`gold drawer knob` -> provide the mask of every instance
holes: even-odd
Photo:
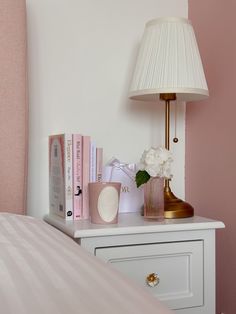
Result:
[[[149,287],[154,287],[158,285],[160,281],[160,280],[159,276],[155,273],[153,273],[149,274],[146,278],[146,282]]]

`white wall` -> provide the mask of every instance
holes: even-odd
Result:
[[[144,28],[145,23],[150,19],[160,16],[180,16],[187,17],[188,5],[186,0],[44,0],[27,0],[28,30],[29,87],[30,119],[30,141],[28,195],[28,214],[34,216],[41,217],[48,212],[48,149],[47,142],[49,134],[69,132],[91,135],[98,145],[104,147],[104,156],[105,162],[114,156],[125,162],[138,162],[143,150],[153,145],[164,145],[164,104],[153,104],[130,101],[127,96],[138,47]],[[173,167],[174,177],[172,188],[176,195],[184,198],[184,182],[185,108],[181,103],[178,107],[178,122],[177,126],[180,142],[172,148],[176,162]]]

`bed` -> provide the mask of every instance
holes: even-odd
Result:
[[[5,213],[0,213],[0,314],[79,314],[104,314],[108,313],[147,314],[151,313],[160,314],[169,314],[173,313],[160,302],[141,288],[137,286],[127,278],[112,269],[110,265],[103,262],[86,251],[64,234],[39,219],[27,216]]]
[[[21,215],[26,213],[28,134],[27,58],[26,5],[25,0],[5,0],[1,2],[0,19],[0,67],[1,71],[0,82],[1,109],[0,122],[0,142],[1,156],[0,171],[1,175],[0,186],[0,213],[0,230],[0,314],[101,314],[112,313],[137,314],[146,313],[166,314],[171,313],[156,299],[114,270],[111,267],[85,251],[71,239],[39,219]]]

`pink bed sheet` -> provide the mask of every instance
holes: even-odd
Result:
[[[39,219],[14,214],[2,213],[0,217],[0,314],[7,314],[84,314],[150,314],[172,314],[165,306],[152,296],[119,273],[112,269],[110,265],[106,264],[83,249],[70,238]]]

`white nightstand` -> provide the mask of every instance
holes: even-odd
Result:
[[[166,220],[162,222],[146,220],[137,213],[120,214],[118,225],[101,225],[91,224],[88,220],[74,221],[66,221],[57,216],[46,216],[44,220],[71,237],[79,244],[93,254],[112,264],[117,269],[133,279],[147,289],[179,314],[215,314],[215,229],[225,227],[222,222],[195,216],[191,218]],[[147,284],[147,276],[153,273],[148,279],[155,279],[153,288],[151,280]]]

